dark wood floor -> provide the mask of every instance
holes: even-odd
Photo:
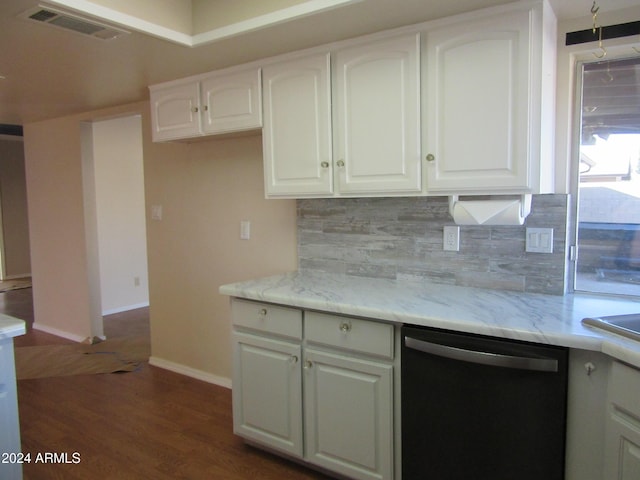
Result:
[[[230,390],[144,364],[138,371],[127,373],[18,380],[18,395],[23,453],[31,453],[32,463],[24,465],[24,478],[30,480],[63,479],[118,479],[215,479],[238,480],[328,479],[324,475],[248,446],[232,433],[231,398]],[[29,332],[15,339],[16,347],[70,342],[42,332],[32,330],[33,312],[30,289],[0,293],[0,311],[26,320]],[[148,309],[139,310],[105,317],[105,334],[109,337],[148,332]],[[34,462],[38,453],[67,454],[69,463],[46,464]]]

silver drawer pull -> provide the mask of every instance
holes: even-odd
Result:
[[[339,326],[341,332],[346,333],[350,331],[352,327],[351,328],[351,324],[347,322],[344,322],[340,324],[340,328]]]
[[[264,308],[260,310],[260,313],[259,311],[261,317],[265,317],[267,314],[267,309],[264,309]]]

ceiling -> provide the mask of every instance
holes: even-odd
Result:
[[[29,122],[148,99],[148,85],[201,73],[274,55],[390,28],[421,22],[494,5],[509,4],[511,0],[458,0],[451,2],[436,0],[365,0],[230,37],[196,47],[188,47],[142,33],[134,32],[112,40],[104,41],[37,24],[17,17],[23,12],[47,1],[27,0],[1,0],[0,5],[0,46],[0,101],[0,124],[22,125]],[[553,0],[553,4],[559,18],[585,17],[591,6],[591,0]],[[605,9],[614,10],[637,5],[637,0],[607,0]]]

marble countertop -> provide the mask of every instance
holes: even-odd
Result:
[[[453,286],[426,282],[404,282],[393,280],[364,278],[311,271],[306,271],[274,276],[221,286],[219,293],[230,296],[340,314],[357,316],[379,320],[425,326],[602,352],[640,368],[640,343],[620,336],[582,325],[582,318],[588,317],[634,313],[640,313],[640,300],[630,300],[612,296],[581,294],[573,294],[562,296],[523,293]]]
[[[0,340],[7,338],[12,338],[16,336],[22,335],[26,333],[26,327],[24,321],[4,314],[0,314]]]

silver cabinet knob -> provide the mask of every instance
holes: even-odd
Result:
[[[310,369],[313,365],[312,361],[308,360],[306,360],[303,365],[303,368],[306,369]]]
[[[345,166],[345,162],[342,160],[338,160],[336,164],[337,164],[338,167],[343,167]]]
[[[197,107],[193,107],[192,110],[193,113],[197,113],[199,112],[199,108],[196,106]]]
[[[341,332],[346,333],[350,331],[351,329],[351,324],[347,323],[348,322],[344,322],[340,324],[340,328],[339,326]]]
[[[290,359],[290,363],[292,364],[296,364],[298,361],[298,357],[295,355],[291,355]]]
[[[261,317],[265,317],[267,314],[267,309],[263,308],[264,309],[261,309],[259,313]]]
[[[321,163],[321,167],[325,169],[329,167],[329,163],[325,161],[324,161],[322,162]]]
[[[426,155],[426,161],[431,162],[435,161],[435,156],[432,154],[430,153]]]

